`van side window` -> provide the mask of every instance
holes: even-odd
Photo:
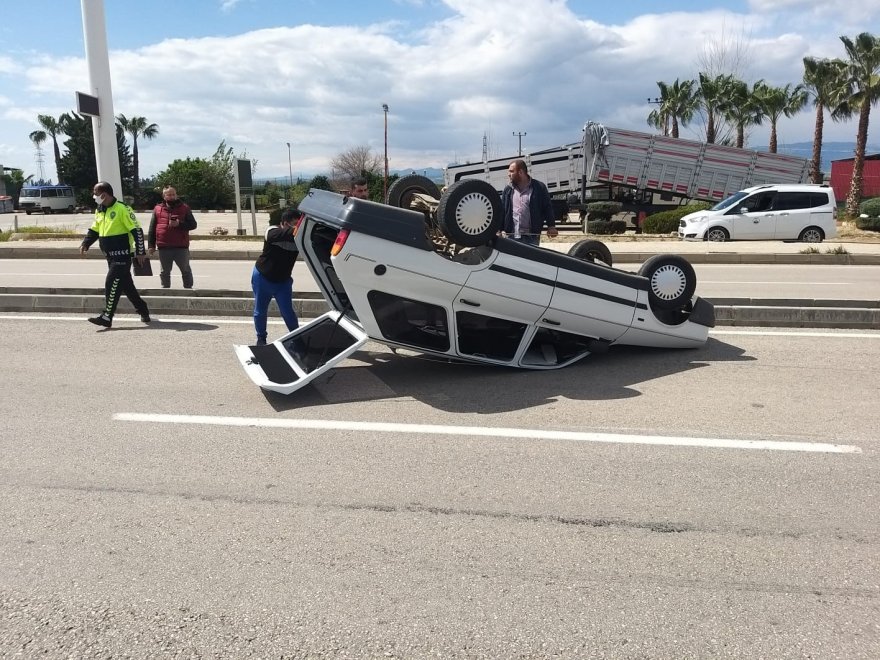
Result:
[[[830,203],[827,192],[811,192],[809,194],[810,200],[809,207],[813,208],[821,206],[829,205]]]
[[[733,213],[739,214],[740,208],[746,207],[747,212],[757,212],[769,210],[771,208],[776,192],[761,192],[749,197],[739,204],[733,209]]]
[[[774,210],[792,210],[810,208],[810,193],[804,192],[780,192],[777,196],[774,206]]]

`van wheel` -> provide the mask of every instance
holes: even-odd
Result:
[[[69,205],[66,210],[67,210],[68,213],[73,213],[75,212],[75,208],[73,205]]]
[[[26,216],[27,215],[31,215],[32,211],[32,209],[28,208],[29,209],[25,209]]]
[[[475,247],[489,243],[496,235],[501,228],[503,220],[500,195],[490,183],[476,179],[465,179],[452,184],[441,196],[437,212],[438,222],[443,233],[452,243],[466,247]]]
[[[708,230],[706,234],[706,240],[716,242],[725,242],[729,240],[729,234],[724,228],[720,227],[713,227]]]
[[[441,193],[437,185],[425,176],[415,174],[411,174],[400,178],[392,184],[388,191],[388,198],[387,203],[392,206],[409,209],[413,198],[413,194],[423,194],[438,199],[441,197]]]
[[[601,265],[612,266],[612,256],[608,247],[600,241],[588,239],[580,241],[572,246],[568,251],[568,255],[576,258],[594,263],[599,262]]]
[[[649,279],[649,286],[648,290],[650,305],[659,309],[666,310],[683,308],[693,297],[696,287],[696,274],[691,264],[680,255],[654,255],[643,263],[637,273]]]
[[[807,243],[819,243],[823,241],[824,235],[821,229],[817,227],[807,227],[799,234],[799,241]]]

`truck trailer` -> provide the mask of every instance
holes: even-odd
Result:
[[[445,169],[445,182],[447,186],[461,179],[476,178],[487,181],[500,191],[508,184],[507,169],[511,161],[521,157],[527,164],[530,175],[545,183],[554,199],[556,208],[563,212],[578,210],[583,218],[590,202],[604,200],[621,201],[624,211],[635,212],[649,212],[668,207],[676,200],[682,204],[691,201],[717,202],[742,189],[761,184],[806,183],[809,176],[809,161],[796,157],[604,126],[589,120],[584,127],[581,141],[539,151],[471,164],[452,164]],[[653,203],[656,195],[668,204]]]

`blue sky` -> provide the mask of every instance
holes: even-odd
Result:
[[[523,149],[537,149],[575,142],[586,119],[647,131],[648,98],[657,95],[656,81],[693,78],[710,63],[751,82],[761,78],[778,85],[800,82],[803,56],[843,57],[839,36],[880,31],[880,0],[753,0],[710,2],[682,0],[657,3],[572,0],[360,0],[153,0],[148,3],[105,0],[115,113],[143,116],[159,125],[158,138],[140,144],[141,174],[155,174],[176,158],[210,156],[221,141],[257,161],[257,176],[287,176],[289,141],[294,176],[328,171],[331,158],[350,147],[367,145],[380,155],[383,149],[383,102],[389,105],[389,160],[391,169],[441,167],[450,162],[480,159],[484,134],[488,137],[490,156],[502,157],[516,152],[518,132],[524,132]],[[74,109],[74,91],[90,89],[84,55],[80,0],[51,0],[38,11],[26,3],[4,2],[0,24],[0,163],[38,173],[34,147],[27,135],[37,128],[36,114],[59,115]],[[781,145],[812,140],[813,112],[805,111],[779,124]],[[856,124],[826,122],[826,140],[853,141]],[[758,127],[748,136],[751,146],[767,144],[768,128]],[[47,179],[56,177],[50,146],[42,165]],[[699,139],[702,125],[696,121],[682,135]]]

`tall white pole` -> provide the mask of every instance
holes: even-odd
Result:
[[[104,0],[81,0],[86,58],[89,72],[91,94],[98,98],[100,117],[92,117],[98,179],[112,184],[115,198],[123,199],[122,184],[116,138],[115,117],[113,105],[104,9]]]

